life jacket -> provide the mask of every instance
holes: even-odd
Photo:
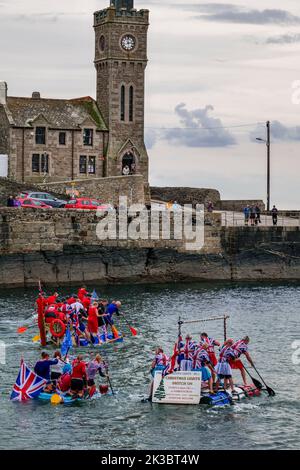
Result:
[[[57,313],[56,306],[52,305],[48,307],[45,312],[45,319],[46,323],[50,323],[57,318]]]

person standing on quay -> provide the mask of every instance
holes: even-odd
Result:
[[[276,226],[278,221],[278,210],[275,205],[274,205],[271,212],[272,214],[273,227],[274,226]]]
[[[254,226],[255,225],[255,221],[256,217],[255,209],[252,205],[250,208],[250,218],[251,226]]]
[[[250,208],[248,204],[244,209],[243,212],[244,213],[245,225],[248,226],[250,214]]]
[[[255,224],[258,225],[258,223],[261,223],[261,210],[258,204],[255,207],[255,213],[256,215]]]

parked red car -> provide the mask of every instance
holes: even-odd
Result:
[[[68,209],[77,209],[94,210],[98,210],[109,211],[113,209],[111,205],[102,203],[102,202],[95,199],[87,198],[78,198],[70,200],[66,205],[65,203],[65,208]]]
[[[52,206],[50,206],[46,204],[36,200],[28,198],[18,198],[18,200],[21,204],[21,207],[24,208],[44,209],[52,209]]]

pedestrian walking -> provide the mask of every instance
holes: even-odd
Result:
[[[251,226],[254,226],[255,224],[256,215],[254,206],[251,206],[250,209],[250,220]]]
[[[255,224],[257,225],[261,223],[261,210],[258,204],[257,206],[256,204],[255,209],[255,213],[256,217],[255,220]]]
[[[214,208],[213,203],[212,201],[208,201],[207,206],[207,211],[211,213],[213,212]]]
[[[271,212],[272,214],[272,218],[273,226],[277,226],[278,220],[278,210],[275,205],[274,205]]]
[[[243,211],[244,215],[245,225],[248,226],[249,222],[250,212],[250,208],[248,204],[244,209]]]

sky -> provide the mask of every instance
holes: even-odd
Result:
[[[265,121],[271,120],[271,203],[282,209],[300,209],[300,187],[298,182],[300,165],[300,1],[296,0],[234,0],[230,1],[170,0],[135,0],[135,7],[150,9],[149,50],[149,62],[146,74],[146,91],[145,132],[150,161],[150,184],[158,186],[183,186],[213,188],[220,190],[222,199],[266,199],[266,145],[257,141],[255,137],[266,138]],[[108,6],[109,0],[0,0],[0,80],[7,80],[10,96],[31,96],[32,91],[39,90],[44,97],[71,98],[88,95],[95,97],[96,77],[93,62],[94,49],[93,12]]]

